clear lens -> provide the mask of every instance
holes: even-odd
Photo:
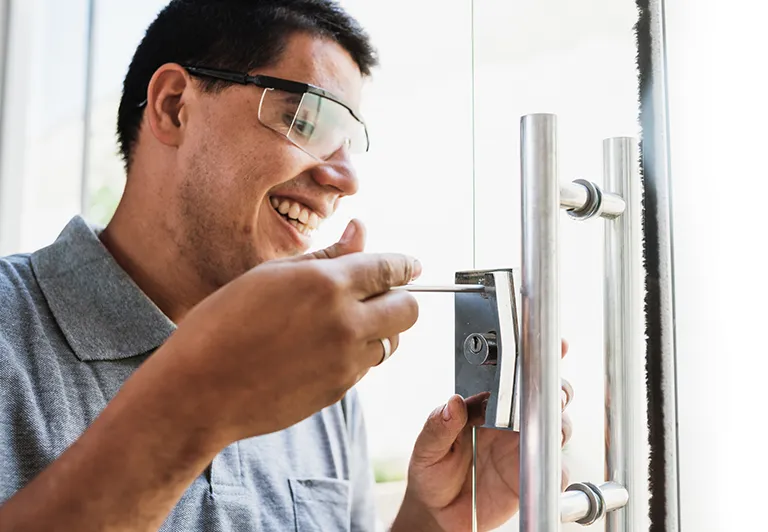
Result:
[[[259,119],[266,126],[284,135],[301,148],[321,159],[329,157],[346,143],[351,153],[362,153],[368,150],[368,140],[365,127],[353,117],[347,108],[329,99],[310,93],[296,94],[273,89],[265,89],[259,112]]]

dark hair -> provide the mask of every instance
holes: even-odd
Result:
[[[134,55],[124,81],[117,122],[117,138],[126,169],[130,166],[133,150],[139,134],[149,82],[158,68],[167,63],[193,64],[245,72],[272,65],[278,61],[291,34],[302,31],[321,37],[333,39],[348,51],[364,76],[368,76],[378,63],[377,54],[363,28],[333,0],[172,0],[158,15],[148,28]],[[202,89],[211,92],[220,90],[229,83],[215,80],[206,80],[201,83]]]

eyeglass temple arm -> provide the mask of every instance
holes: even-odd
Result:
[[[244,85],[247,84],[250,76],[247,74],[223,70],[201,67],[183,65],[186,70],[192,74],[206,76],[218,79],[232,82]]]

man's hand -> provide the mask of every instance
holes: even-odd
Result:
[[[486,405],[489,394],[484,393],[465,399],[455,396],[431,414],[416,442],[410,464],[406,494],[401,510],[392,528],[394,532],[402,530],[464,532],[471,529],[472,505],[472,427],[484,423]],[[479,530],[489,530],[499,527],[513,517],[519,507],[519,432],[480,428],[477,431],[477,517]],[[572,433],[569,417],[563,413],[563,446]],[[567,485],[567,471],[563,469],[563,488]],[[566,355],[568,345],[563,341],[561,354]],[[564,411],[567,401],[563,400],[562,405]]]
[[[420,263],[405,255],[360,253],[364,244],[363,227],[353,221],[339,243],[323,251],[295,259],[281,260],[260,265],[221,289],[192,310],[166,345],[145,364],[137,378],[149,378],[168,385],[169,381],[181,391],[178,400],[192,405],[197,416],[204,415],[212,423],[209,428],[221,437],[220,445],[286,428],[336,402],[372,368],[381,362],[383,354],[382,338],[389,338],[393,351],[397,349],[399,334],[412,327],[418,316],[418,307],[413,295],[400,291],[390,292],[390,288],[408,283],[420,274]]]

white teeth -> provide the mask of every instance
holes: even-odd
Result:
[[[285,199],[280,199],[273,197],[269,201],[275,209],[281,214],[287,217],[289,222],[301,233],[305,235],[309,235],[320,226],[321,220],[319,215],[305,207],[300,203]]]
[[[312,229],[306,225],[298,221],[293,219],[289,219],[288,221],[292,226],[296,228],[298,232],[304,235],[308,236],[312,234]]]
[[[311,230],[314,230],[318,228],[320,221],[319,216],[315,213],[314,212],[309,215],[308,225]]]

